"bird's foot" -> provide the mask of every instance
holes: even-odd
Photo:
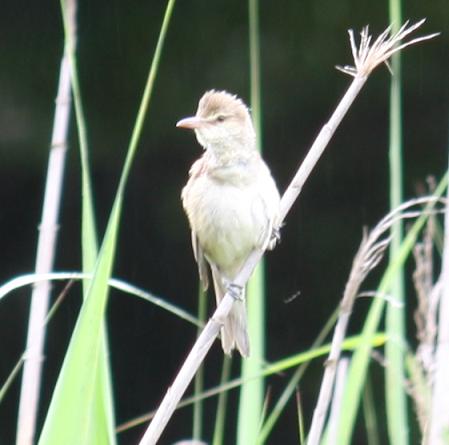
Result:
[[[267,247],[270,251],[271,250],[281,241],[280,229],[278,226],[277,228],[273,228],[272,231],[271,236]]]
[[[243,291],[243,287],[240,285],[231,282],[226,285],[226,290],[233,299],[239,301],[244,301]]]

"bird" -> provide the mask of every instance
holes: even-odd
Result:
[[[249,109],[241,99],[226,91],[209,90],[199,100],[196,115],[179,120],[175,126],[194,130],[197,140],[204,150],[202,156],[194,162],[189,172],[189,178],[181,193],[182,203],[190,225],[193,250],[203,288],[207,290],[209,281],[207,263],[210,267],[217,305],[229,290],[234,297],[233,305],[221,328],[221,341],[224,352],[229,355],[237,348],[243,358],[250,354],[245,297],[245,289],[233,289],[233,282],[253,249],[273,249],[278,237],[280,213],[280,198],[279,191],[268,167],[262,158],[256,146],[256,135]]]

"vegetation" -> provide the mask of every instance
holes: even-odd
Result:
[[[441,214],[447,222],[445,199],[448,175],[440,171],[441,179],[428,179],[421,197],[405,200],[403,189],[404,144],[402,135],[408,125],[403,108],[402,72],[399,56],[403,48],[417,44],[424,54],[436,34],[416,31],[424,22],[402,23],[399,5],[391,0],[390,20],[394,25],[383,33],[349,33],[354,66],[338,67],[353,81],[306,155],[263,150],[275,170],[282,168],[292,180],[282,199],[282,215],[287,225],[282,231],[282,243],[267,265],[260,263],[248,287],[253,353],[239,371],[229,358],[221,361],[221,348],[207,354],[220,330],[217,321],[229,311],[233,298],[226,297],[212,318],[203,295],[199,297],[198,318],[183,310],[182,295],[194,295],[193,259],[179,251],[189,249],[187,229],[179,236],[173,223],[180,212],[167,209],[164,200],[171,193],[170,205],[177,205],[180,187],[161,188],[159,171],[187,171],[187,162],[181,169],[172,162],[178,155],[157,150],[158,164],[145,171],[133,163],[144,144],[147,113],[159,125],[153,102],[169,101],[171,113],[179,118],[186,114],[185,99],[193,104],[200,94],[193,94],[184,66],[195,72],[194,57],[178,53],[169,59],[171,71],[163,68],[165,52],[169,53],[186,25],[178,22],[175,0],[168,1],[162,14],[153,56],[143,92],[110,211],[95,203],[101,183],[95,173],[95,162],[100,159],[89,136],[89,107],[93,105],[84,86],[89,76],[83,70],[83,21],[89,15],[71,0],[61,0],[64,46],[38,247],[35,274],[22,275],[0,286],[2,309],[21,286],[34,284],[26,350],[17,363],[4,351],[0,408],[9,407],[23,367],[19,415],[2,416],[0,441],[10,441],[11,424],[17,420],[17,441],[19,445],[149,443],[167,443],[187,437],[208,443],[262,444],[267,443],[347,444],[352,443],[447,444],[449,423],[445,341],[449,338],[447,299],[449,261]],[[384,62],[391,68],[389,123],[390,145],[390,210],[376,212],[361,240],[338,229],[347,223],[324,218],[324,224],[335,239],[345,235],[347,254],[331,253],[317,233],[311,231],[315,223],[297,227],[296,200],[307,180],[322,169],[322,154],[360,91]],[[286,111],[274,106],[273,91],[264,95],[263,54],[270,59],[270,66],[288,67],[288,62],[264,49],[263,12],[257,0],[248,0],[248,72],[252,110],[261,149],[273,141],[261,135],[277,125],[274,140],[280,145],[283,127],[292,126],[294,139],[285,145],[297,148],[303,124],[295,124],[293,88],[286,100]],[[62,267],[54,264],[60,199],[64,216],[67,197],[62,190],[72,95],[80,157],[80,216],[80,266]],[[298,275],[314,274],[333,298],[304,305],[280,323],[278,303],[292,308],[303,295],[281,298],[297,279],[288,278],[296,268],[298,236],[313,250],[314,267],[301,266]],[[151,253],[151,264],[143,264],[142,270],[154,267],[160,277],[152,290],[163,289],[167,295],[177,284],[176,296],[164,299],[139,288],[131,279],[119,280],[114,270],[128,270],[128,260],[145,261],[139,251],[144,244]],[[135,303],[135,295],[147,300],[150,310],[142,323],[151,327],[141,344],[126,344],[119,352],[116,341],[133,322],[126,307]],[[79,293],[82,297],[65,344],[58,344],[59,351],[65,349],[63,362],[43,350],[46,328],[50,329],[48,340],[52,348],[61,328],[61,313]],[[331,265],[344,276],[358,241],[358,245],[342,296],[332,281],[325,278]],[[235,68],[226,74],[227,65],[221,66],[216,85],[201,85],[201,90],[224,83],[227,90],[239,85]],[[156,238],[165,224],[176,241],[168,250],[162,243],[146,241],[147,230]],[[244,285],[264,253],[254,252],[236,281]],[[148,212],[136,221],[131,218],[129,201],[137,201],[137,207],[157,206],[161,213]],[[158,89],[159,77],[178,76],[183,88],[174,91]],[[53,379],[40,379],[43,353],[57,370]],[[122,392],[146,396],[130,409],[122,410]],[[243,42],[226,32],[218,47],[228,46],[229,53]],[[139,188],[142,179],[152,184],[154,199],[148,202]],[[121,232],[137,232],[133,247],[120,245]],[[108,303],[114,308],[115,288],[123,293],[120,309],[108,317]],[[353,160],[335,163],[335,168],[358,170],[356,154]],[[367,107],[356,112],[372,125],[380,126]],[[277,277],[278,284],[265,286],[265,270]],[[370,196],[378,196],[384,177],[378,177]],[[192,396],[184,394],[201,365]],[[115,156],[112,148],[101,161],[107,166]],[[49,312],[47,298],[52,290],[57,298]],[[199,327],[200,334],[185,363],[185,357]],[[162,376],[156,384],[149,375],[154,369]],[[195,47],[207,63],[206,49]],[[321,108],[325,99],[321,96],[313,105]],[[376,88],[387,96],[386,83]],[[300,293],[319,294],[318,287]],[[288,257],[282,250],[286,244],[292,250]],[[298,341],[306,331],[308,344]],[[159,402],[169,385],[171,389],[159,406]],[[355,211],[348,207],[345,221]],[[115,185],[106,174],[110,191]],[[330,111],[321,109],[321,121]],[[120,256],[130,248],[131,258]],[[352,138],[336,135],[346,143]],[[58,240],[62,250],[67,239]],[[313,322],[321,317],[322,328]],[[320,63],[314,70],[326,71]],[[309,212],[308,219],[321,218]],[[301,164],[296,173],[290,166]],[[345,18],[347,28],[355,25]],[[130,92],[130,82],[122,88]],[[386,152],[386,144],[376,143]],[[408,314],[415,312],[413,323]],[[140,410],[147,412],[137,419]]]

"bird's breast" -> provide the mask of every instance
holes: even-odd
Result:
[[[183,203],[191,225],[205,254],[209,261],[214,263],[229,279],[233,279],[240,269],[250,252],[257,246],[261,246],[270,234],[273,217],[272,213],[278,209],[270,209],[263,188],[259,182],[251,179],[231,181],[223,181],[220,177],[205,174],[195,177],[191,177],[183,191]],[[277,193],[274,183],[269,175],[269,186],[274,188],[274,192]]]

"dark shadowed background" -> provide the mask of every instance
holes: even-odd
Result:
[[[190,245],[190,235],[180,202],[180,190],[186,181],[188,169],[201,152],[193,134],[174,128],[178,119],[195,112],[198,99],[207,88],[226,89],[249,101],[248,18],[246,1],[180,1],[176,4],[145,128],[127,190],[117,258],[114,275],[142,287],[194,313],[196,309],[197,273]],[[364,225],[373,226],[388,210],[388,122],[389,72],[383,66],[374,73],[337,132],[286,221],[280,246],[267,256],[268,361],[307,349],[339,301]],[[4,1],[0,18],[0,278],[2,282],[33,269],[63,37],[58,1],[25,2]],[[260,1],[264,157],[283,192],[318,132],[351,81],[333,67],[338,64],[352,64],[346,29],[369,25],[376,35],[388,25],[387,2],[287,0],[280,2]],[[79,1],[79,58],[82,92],[87,117],[98,230],[102,237],[161,24],[165,1]],[[404,19],[429,18],[419,34],[442,31],[441,37],[403,51],[404,183],[406,197],[413,197],[429,173],[439,178],[447,167],[449,50],[449,10],[446,0],[424,1],[404,1]],[[118,423],[156,407],[195,338],[195,328],[139,299],[111,291],[108,316]],[[80,168],[75,126],[72,118],[71,144],[67,163],[56,266],[57,270],[80,270]],[[15,292],[0,302],[0,386],[24,349],[30,289]],[[42,422],[80,304],[80,287],[76,284],[49,327],[41,415]],[[19,388],[18,380],[0,407],[0,444],[13,444]],[[309,371],[302,392],[306,421],[310,421],[323,365],[318,361]],[[288,413],[282,419],[268,443],[288,443],[296,434],[296,413],[293,400]],[[190,415],[186,410],[173,418],[161,443],[169,443],[190,434]],[[222,354],[218,342],[206,360],[206,383],[210,386],[217,384]],[[356,333],[370,301],[358,302],[351,330]],[[120,444],[134,444],[143,431],[139,428],[120,436]],[[284,386],[288,375],[272,378],[274,396]],[[212,413],[206,426],[208,439],[213,426]],[[414,307],[414,295],[410,292],[410,308]],[[54,285],[55,296],[64,285]],[[213,413],[214,400],[206,406]],[[298,291],[301,295],[287,303]]]

